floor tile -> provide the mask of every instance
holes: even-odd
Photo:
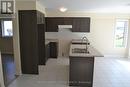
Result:
[[[39,66],[40,75],[23,75],[16,79],[9,87],[70,87],[68,86],[69,74],[69,58],[60,58],[56,59],[49,59],[49,60],[46,65],[47,66]],[[94,72],[93,87],[130,87],[130,59],[124,58],[97,58],[95,59]]]

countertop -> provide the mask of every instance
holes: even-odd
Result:
[[[69,56],[72,57],[103,57],[103,55],[93,47],[90,45],[88,45],[88,49],[89,53],[74,53],[73,54],[72,49],[77,48],[83,49],[86,48],[86,45],[82,44],[71,44],[70,47]]]
[[[82,44],[86,43],[85,44],[88,42],[89,43],[88,39],[87,41],[85,41],[81,39],[72,39],[71,43],[76,44],[76,43],[79,44],[81,43]]]
[[[58,39],[45,39],[45,44],[48,44],[50,42],[59,42]]]

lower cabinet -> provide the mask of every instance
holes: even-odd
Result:
[[[49,42],[49,43],[45,45],[45,50],[46,48],[45,52],[46,50],[45,56],[46,54],[46,63],[48,59],[51,58],[57,58],[58,56],[58,42]]]
[[[74,86],[78,87],[76,86],[81,87],[92,87],[93,83],[93,79],[94,65],[94,57],[79,58],[74,57],[70,57],[70,64],[69,79],[69,84],[70,86]]]
[[[50,58],[57,58],[58,54],[58,43],[56,42],[50,42]]]
[[[50,44],[46,44],[45,48],[46,50],[45,49],[46,55],[45,53],[46,57],[46,62],[50,57]]]

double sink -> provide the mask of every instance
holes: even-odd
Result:
[[[88,50],[88,45],[90,45],[89,41],[88,41],[87,37],[83,37],[82,39],[78,40],[72,40],[72,44],[81,45],[85,45],[84,49],[83,47],[79,48],[78,46],[78,48],[74,48],[72,49],[72,53],[82,53],[89,54],[90,52]]]
[[[74,48],[73,50],[72,48],[72,53],[85,53],[89,54],[89,51],[87,49],[83,48]]]

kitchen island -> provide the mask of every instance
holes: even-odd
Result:
[[[103,57],[103,55],[90,45],[87,46],[87,50],[86,48],[86,44],[71,44],[70,47],[69,57],[70,63],[69,79],[69,84],[70,86],[83,87],[92,87],[93,85],[93,77],[94,67],[94,63],[95,57]]]

